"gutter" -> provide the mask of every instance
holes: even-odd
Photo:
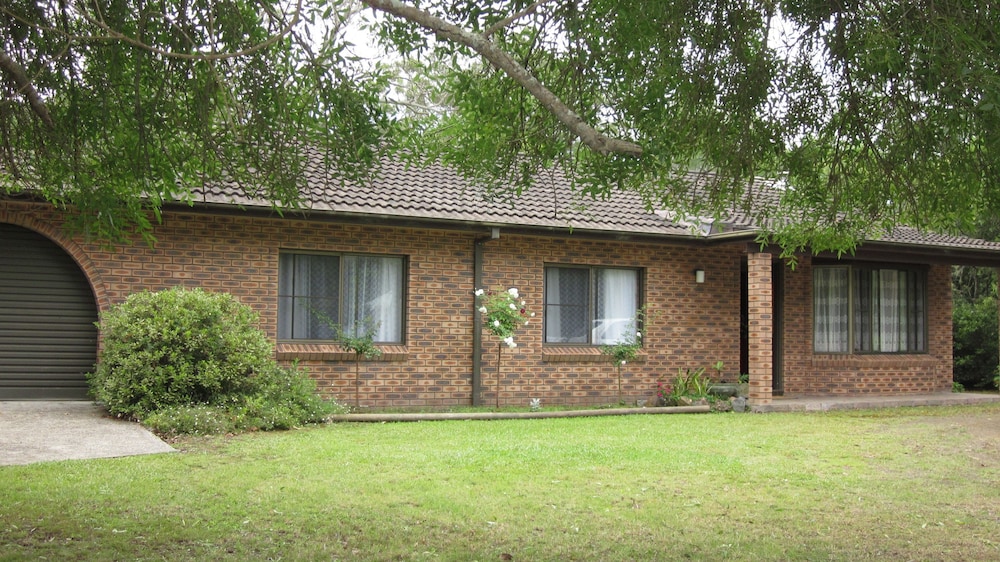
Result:
[[[661,244],[665,242],[681,245],[703,246],[712,244],[755,239],[758,234],[756,230],[733,231],[703,236],[624,230],[600,230],[591,228],[567,226],[550,226],[488,221],[478,221],[405,215],[368,213],[352,211],[297,209],[278,210],[268,207],[209,202],[197,202],[190,206],[183,203],[165,204],[163,209],[177,212],[229,216],[254,216],[266,218],[290,220],[305,220],[329,223],[379,225],[406,228],[415,228],[469,232],[481,232],[483,228],[502,228],[510,234],[553,237],[570,237],[576,239],[622,241]]]

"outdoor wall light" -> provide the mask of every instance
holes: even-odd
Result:
[[[705,282],[705,271],[702,269],[696,269],[695,271],[694,269],[695,278],[695,282],[700,284]]]

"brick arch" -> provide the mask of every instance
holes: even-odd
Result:
[[[0,223],[7,223],[26,228],[44,236],[64,250],[76,263],[81,270],[90,285],[99,313],[110,309],[110,302],[104,281],[98,269],[80,245],[68,237],[59,229],[50,223],[38,220],[32,216],[0,209]]]

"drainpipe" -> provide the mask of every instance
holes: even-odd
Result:
[[[483,319],[473,295],[474,325],[473,340],[472,385],[472,406],[482,406],[482,325]],[[483,288],[483,276],[484,246],[488,242],[499,238],[499,228],[494,227],[491,232],[491,236],[478,238],[474,242],[474,256],[473,267],[474,289]]]

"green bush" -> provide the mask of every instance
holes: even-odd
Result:
[[[308,423],[321,423],[331,414],[341,409],[336,403],[324,400],[316,393],[315,383],[295,367],[288,368],[272,365],[262,373],[253,377],[252,391],[246,394],[231,394],[225,397],[224,403],[180,406],[172,406],[156,411],[141,421],[158,434],[171,436],[185,434],[202,435],[260,430],[277,430],[288,429]]]
[[[230,295],[176,287],[165,291],[136,293],[101,316],[100,326],[104,340],[104,348],[95,372],[90,375],[91,392],[114,414],[142,418],[155,411],[172,406],[209,403],[229,394],[245,392],[251,376],[264,370],[273,359],[273,347],[257,326],[258,316]]]
[[[307,423],[320,423],[340,408],[337,404],[323,399],[317,394],[315,382],[295,367],[284,367],[273,364],[252,378],[253,392],[244,395],[233,401],[231,409],[234,415],[234,425],[241,430],[264,430],[287,429]]]
[[[166,291],[137,293],[102,315],[100,325],[104,340],[104,348],[95,371],[89,375],[91,393],[114,414],[140,420],[156,431],[166,434],[203,434],[259,429],[284,429],[308,423],[321,421],[337,407],[317,395],[314,382],[296,367],[281,367],[274,362],[272,345],[257,325],[258,315],[230,295],[174,287]]]
[[[996,300],[992,297],[985,297],[972,302],[961,299],[955,300],[953,328],[954,380],[969,389],[986,389],[990,387],[993,378],[996,374],[998,363],[998,333]]]

